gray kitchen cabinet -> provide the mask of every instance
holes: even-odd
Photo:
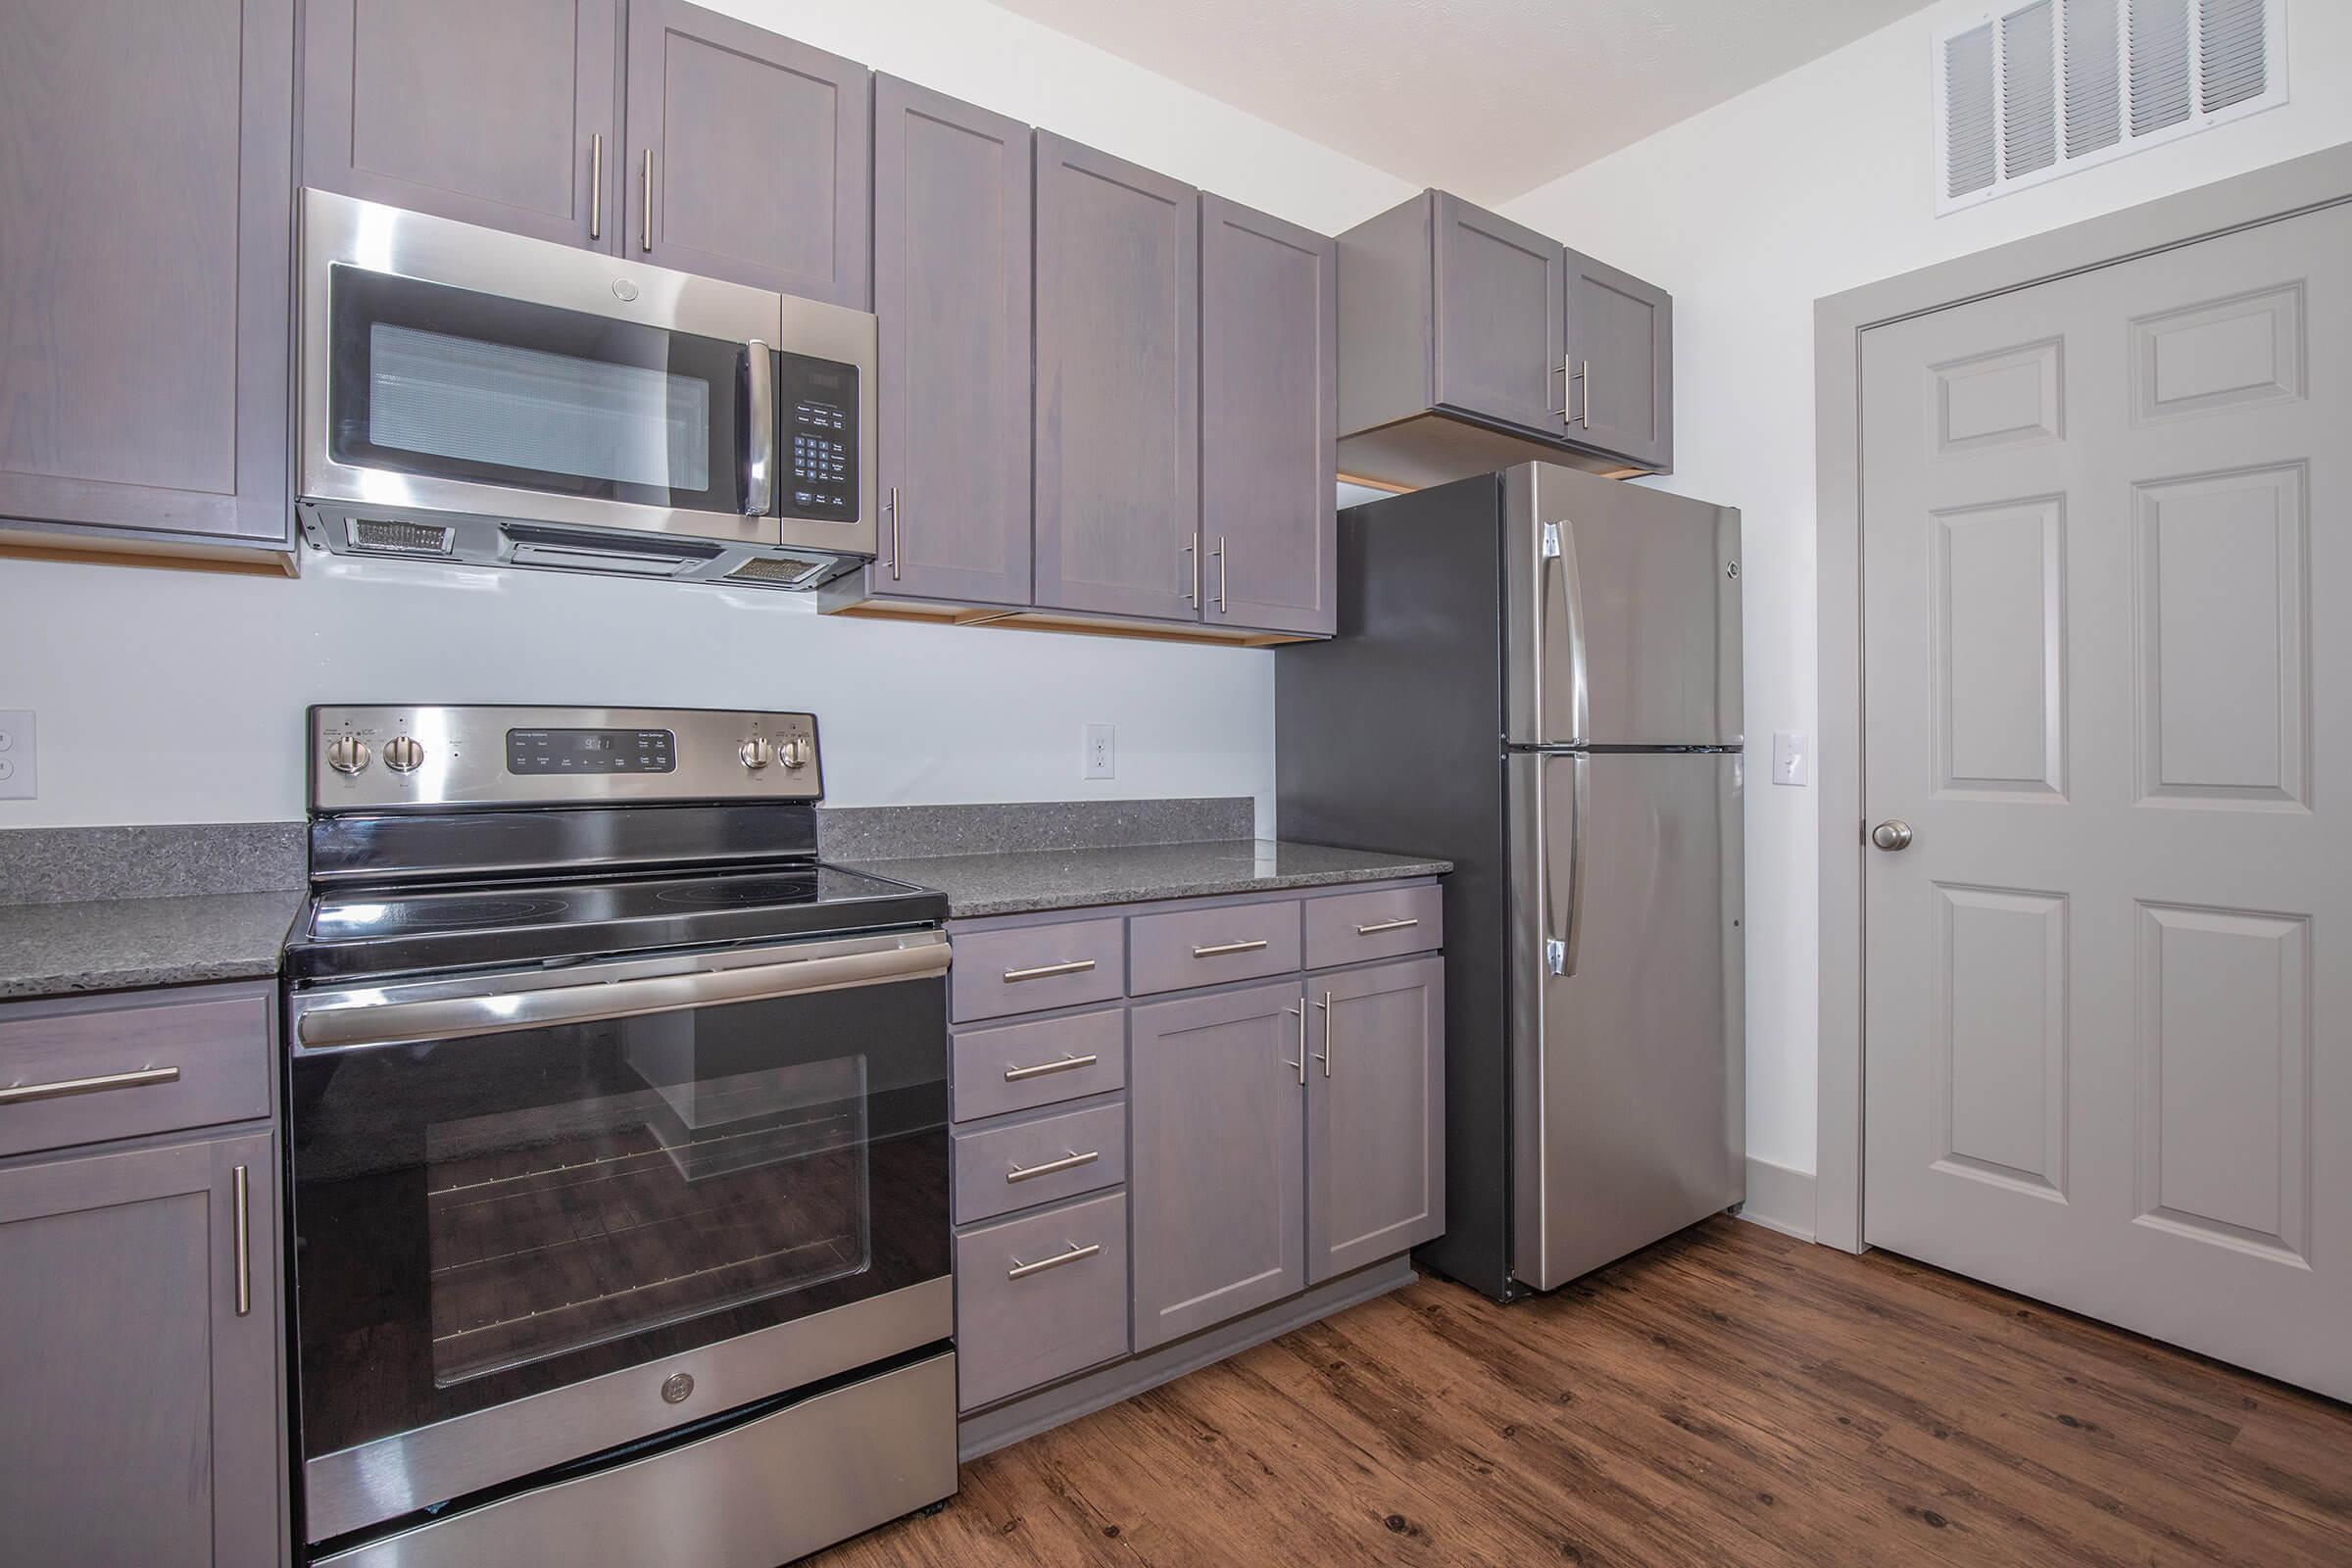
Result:
[[[867,571],[867,593],[997,605],[1028,605],[1032,594],[1031,459],[1032,186],[1029,126],[891,76],[876,75],[874,93],[873,229],[874,307],[879,328],[878,463],[886,509],[879,560]]]
[[[292,547],[286,470],[294,21],[292,0],[15,0],[0,14],[0,531],[74,547],[208,554]]]
[[[351,196],[549,240],[608,251],[615,243],[622,161],[618,108],[619,0],[312,0],[305,9],[303,183]]]
[[[1444,984],[1442,959],[1425,957],[1308,977],[1311,1059],[1306,1105],[1307,1283],[1312,1286],[1430,1240],[1444,1231]]]
[[[1325,635],[1336,631],[1336,440],[1337,330],[1336,245],[1327,237],[1206,193],[1200,198],[1200,542],[1204,557],[1201,618],[1212,623]]]
[[[1294,980],[1137,1006],[1131,1012],[1129,1091],[1134,1346],[1149,1349],[1296,1293],[1305,1287],[1301,1053],[1308,1047],[1301,983]]]
[[[628,10],[623,253],[678,270],[858,309],[870,307],[870,74],[863,66],[678,0],[631,0]]]
[[[1042,130],[1035,135],[1035,602],[1038,606],[1155,620],[1200,621],[1199,204],[1193,187]]]
[[[1571,438],[1657,471],[1672,467],[1672,300],[1664,290],[1573,250],[1566,252],[1566,363],[1571,382],[1568,405]]]
[[[1560,243],[1445,192],[1431,192],[1433,232],[1434,401],[1461,412],[1556,436],[1564,431],[1565,261]]]
[[[266,1132],[0,1166],[0,1387],[7,1390],[8,1422],[0,1434],[0,1518],[7,1519],[5,1558],[18,1568],[79,1568],[98,1563],[247,1567],[286,1560],[285,1445],[281,1429],[275,1137]]]

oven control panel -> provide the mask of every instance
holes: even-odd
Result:
[[[856,521],[859,508],[859,369],[854,365],[784,352],[777,354],[777,399],[782,459],[777,486],[783,515],[833,521]]]
[[[815,716],[790,711],[449,706],[321,706],[309,710],[310,801],[318,812],[566,804],[637,804],[822,799]]]

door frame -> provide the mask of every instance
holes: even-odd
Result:
[[[1819,824],[1818,1099],[1815,1239],[1826,1245],[1862,1252],[1865,1089],[1864,993],[1866,945],[1864,807],[1860,369],[1864,331],[2352,200],[2352,142],[2347,143],[1818,300],[1815,309]]]

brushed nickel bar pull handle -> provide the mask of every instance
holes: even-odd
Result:
[[[1564,422],[1574,422],[1574,416],[1569,410],[1569,403],[1573,388],[1573,376],[1570,369],[1570,362],[1564,359],[1561,365],[1554,370],[1547,372],[1544,394],[1544,411],[1547,415],[1554,414],[1562,415]],[[1548,401],[1548,378],[1550,373],[1558,373],[1564,377],[1562,407],[1554,410]]]
[[[1192,948],[1192,955],[1196,959],[1262,951],[1271,946],[1268,939],[1258,939],[1206,946],[1196,946]]]
[[[1581,421],[1583,415],[1576,407],[1575,390],[1584,379],[1584,373],[1573,368],[1574,362],[1563,360],[1562,373],[1568,377],[1564,390],[1564,400],[1563,416],[1566,423],[1573,425]]]
[[[1081,973],[1094,970],[1098,961],[1090,958],[1053,963],[1024,969],[1011,969],[1004,971],[1003,978],[1004,983],[1015,983],[1044,978]]]
[[[590,224],[590,239],[601,239],[603,167],[604,149],[601,131],[592,135],[592,156]]]
[[[1008,1280],[1020,1280],[1035,1274],[1095,1256],[1102,1251],[1100,1244],[1090,1244],[1083,1246],[1072,1245],[1065,1252],[1035,1262],[1023,1263],[1016,1261],[1007,1272]]]
[[[1299,1007],[1284,1009],[1298,1018],[1298,1056],[1295,1061],[1285,1060],[1284,1065],[1297,1071],[1298,1085],[1303,1089],[1307,1080],[1307,1063],[1308,1055],[1306,1008],[1302,1004]]]
[[[1055,1061],[1004,1069],[1003,1076],[1006,1083],[1022,1082],[1037,1077],[1092,1066],[1098,1063],[1099,1055],[1092,1054],[1080,1055],[1071,1055]]]
[[[1198,610],[1200,599],[1200,567],[1198,542],[1184,545],[1180,553],[1186,563],[1183,574],[1189,583],[1183,592],[1186,602]]]
[[[1227,589],[1229,573],[1229,563],[1226,538],[1220,535],[1215,553],[1219,568],[1219,582],[1217,605],[1220,615],[1227,612]]]
[[[1358,936],[1368,936],[1416,927],[1419,923],[1417,917],[1405,917],[1356,925]]]
[[[652,151],[649,145],[643,152],[641,174],[641,249],[649,254],[653,251],[652,233],[653,165]]]
[[[83,1078],[0,1087],[0,1105],[65,1098],[122,1089],[177,1082],[180,1074],[178,1066],[164,1066]]]
[[[901,561],[901,528],[898,487],[894,485],[889,488],[889,494],[886,508],[890,517],[890,552],[888,565],[892,581],[900,580],[902,575]]]
[[[1063,1157],[1029,1167],[1011,1166],[1005,1176],[1006,1184],[1013,1184],[1084,1166],[1096,1162],[1101,1157],[1100,1151],[1081,1152],[1071,1151]]]
[[[1332,1060],[1336,1042],[1336,1015],[1333,993],[1327,991],[1322,1002],[1316,1005],[1325,1013],[1325,1050],[1318,1057],[1322,1064],[1324,1078],[1329,1079],[1333,1074]]]
[[[1593,379],[1591,374],[1589,360],[1580,362],[1582,379],[1584,383],[1583,405],[1579,422],[1587,429],[1591,428],[1591,411],[1592,403]]]
[[[249,1173],[247,1165],[239,1164],[233,1169],[235,1279],[235,1314],[240,1317],[249,1315],[251,1303]]]

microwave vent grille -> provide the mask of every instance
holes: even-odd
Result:
[[[397,519],[355,517],[348,520],[347,535],[352,550],[372,553],[426,557],[449,557],[454,551],[455,529],[451,526]]]
[[[785,557],[759,557],[745,562],[724,575],[726,580],[760,586],[790,588],[808,582],[812,575],[826,570],[829,563]]]

